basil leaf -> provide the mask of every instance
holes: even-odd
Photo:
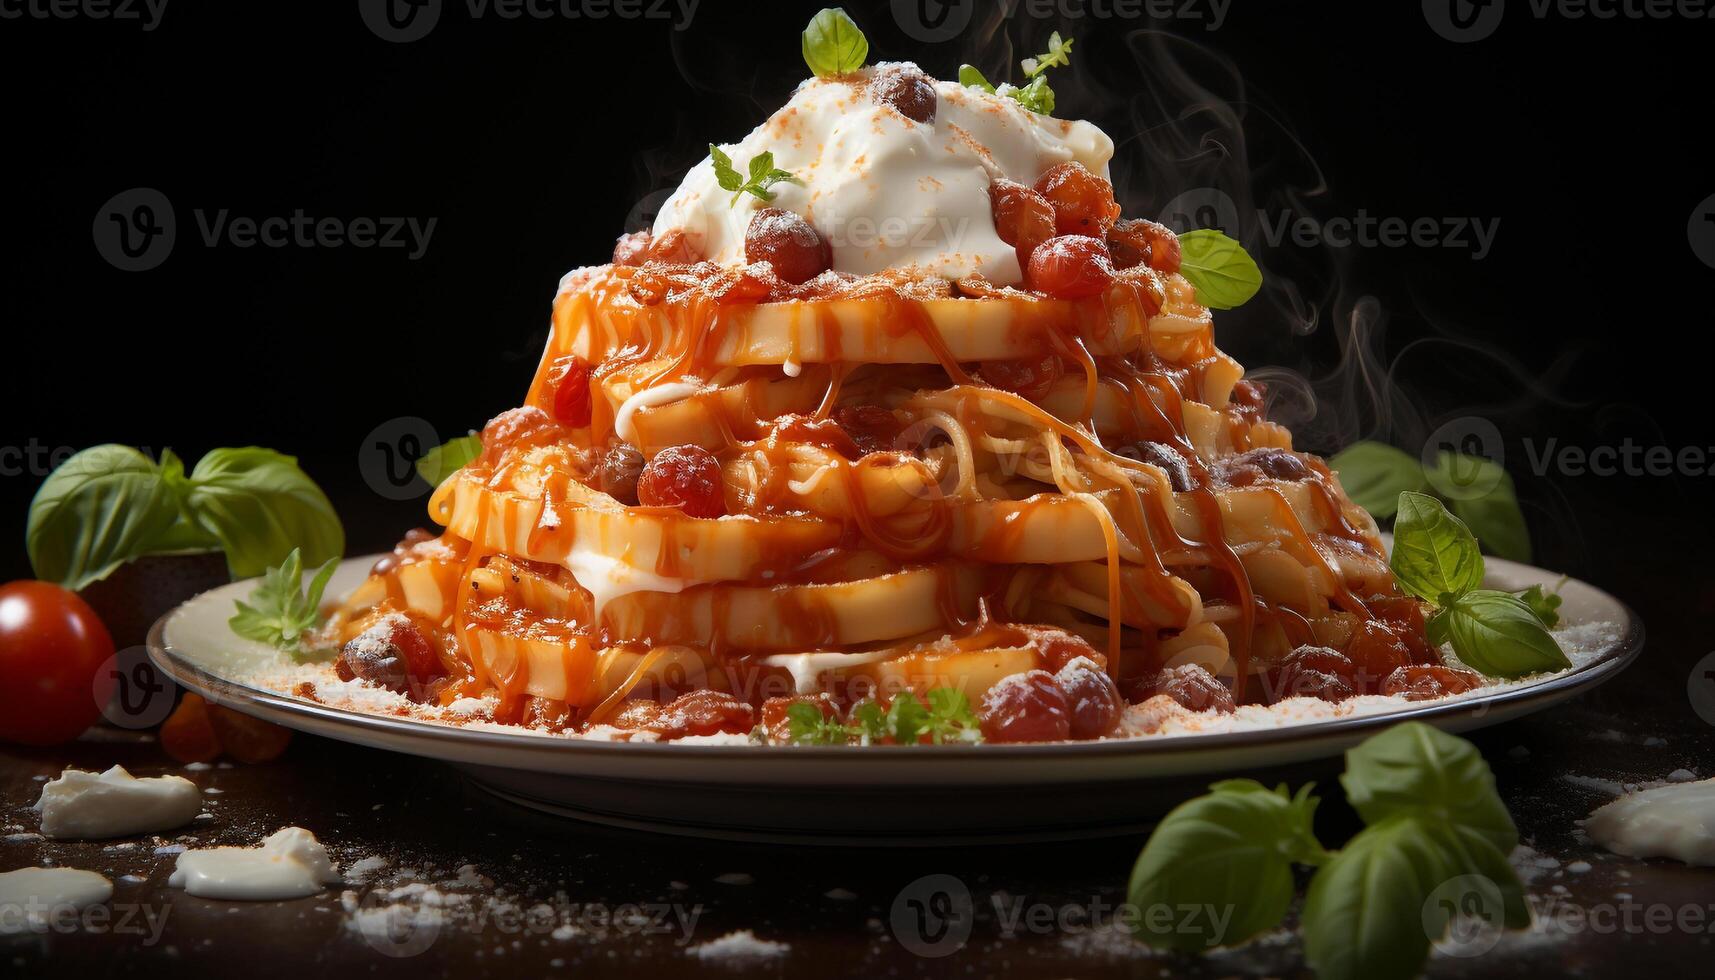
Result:
[[[979,69],[969,64],[964,64],[959,67],[958,80],[962,86],[977,88],[992,94],[995,90],[995,86],[989,82]]]
[[[1403,492],[1398,497],[1398,514],[1394,527],[1394,546],[1390,564],[1402,589],[1428,601],[1441,603],[1444,595],[1456,596],[1480,586],[1484,569],[1478,545],[1470,530],[1433,497],[1423,493]]]
[[[1491,840],[1473,828],[1456,824],[1431,828],[1431,834],[1440,844],[1451,868],[1459,875],[1480,876],[1493,886],[1501,908],[1478,910],[1487,913],[1484,918],[1493,917],[1495,926],[1517,929],[1528,928],[1532,917],[1522,884],[1507,858],[1510,848],[1506,852],[1496,848]]]
[[[202,458],[193,472],[184,505],[196,523],[220,540],[235,578],[253,577],[282,562],[294,549],[301,548],[306,562],[319,565],[344,553],[344,530],[328,499],[291,457],[258,447],[213,450]]]
[[[1559,624],[1560,618],[1558,610],[1563,600],[1557,592],[1548,592],[1540,585],[1534,585],[1517,594],[1544,626],[1551,628]]]
[[[864,66],[869,50],[867,38],[842,8],[825,8],[816,14],[802,34],[801,48],[804,60],[814,75],[820,78],[830,78],[855,72]]]
[[[807,702],[799,701],[787,707],[788,733],[790,741],[794,744],[846,744],[848,733],[846,727],[835,717],[826,717],[818,706]]]
[[[26,546],[36,577],[77,591],[105,577],[121,565],[146,553],[149,543],[165,534],[178,518],[178,509],[157,465],[140,451],[120,445],[102,445],[79,452],[48,476],[32,501],[27,524]]]
[[[929,690],[926,695],[929,705],[928,730],[934,743],[939,744],[950,741],[979,742],[982,738],[979,719],[973,710],[967,697],[963,692],[953,688],[938,687]]]
[[[1397,512],[1400,492],[1425,490],[1427,483],[1420,460],[1390,445],[1371,441],[1359,441],[1329,459],[1329,465],[1337,472],[1342,487],[1350,499],[1375,517],[1386,520]]]
[[[339,563],[337,559],[327,561],[314,577],[306,594],[303,587],[301,551],[294,549],[279,565],[266,570],[261,583],[250,593],[249,600],[235,602],[237,612],[229,621],[229,627],[239,636],[268,644],[290,653],[300,662],[311,662],[317,652],[305,650],[302,640],[304,635],[321,623],[319,608],[324,591]]]
[[[1475,590],[1459,596],[1444,610],[1446,635],[1460,661],[1486,675],[1513,678],[1539,672],[1566,669],[1571,663],[1531,607],[1519,596],[1496,590]]]
[[[449,441],[428,451],[416,463],[417,472],[430,486],[438,487],[454,474],[480,455],[482,448],[480,436],[474,433]]]
[[[1417,815],[1433,822],[1450,823],[1477,835],[1505,856],[1518,844],[1518,832],[1497,792],[1491,769],[1471,742],[1419,722],[1407,722],[1368,739],[1345,753],[1346,770],[1341,779],[1349,802],[1367,824],[1376,824],[1396,815]]]
[[[848,714],[849,727],[857,734],[861,744],[868,745],[879,744],[886,735],[886,720],[879,704],[872,699],[865,699],[854,705]]]
[[[919,743],[921,735],[927,732],[929,725],[929,713],[915,694],[909,691],[900,691],[891,703],[886,716],[887,731],[899,745],[914,745]]]
[[[1429,482],[1441,496],[1450,501],[1452,512],[1466,523],[1484,548],[1495,555],[1515,561],[1530,562],[1532,553],[1528,530],[1517,499],[1514,481],[1504,468],[1486,458],[1444,451],[1439,454],[1437,467],[1428,473]]]
[[[733,165],[730,157],[715,144],[709,144],[710,156],[718,185],[724,190],[737,192],[743,185],[744,181],[742,176]]]
[[[1251,780],[1231,780],[1213,785],[1210,794],[1181,804],[1166,816],[1153,833],[1133,869],[1127,900],[1142,913],[1132,920],[1136,936],[1148,945],[1196,953],[1216,946],[1236,944],[1280,923],[1294,895],[1292,863],[1317,863],[1326,857],[1310,830],[1317,801],[1305,788],[1290,798],[1283,787],[1272,791]],[[1170,923],[1161,923],[1150,911],[1161,907],[1181,911]]]
[[[1255,262],[1238,242],[1215,229],[1198,229],[1179,236],[1182,254],[1180,272],[1196,288],[1198,301],[1213,309],[1230,309],[1241,305],[1255,295],[1261,287],[1262,275]]]
[[[1432,828],[1416,817],[1400,814],[1366,828],[1314,874],[1300,919],[1306,961],[1321,980],[1402,980],[1418,975],[1428,951],[1431,937],[1424,921],[1425,905],[1435,889],[1459,875]]]

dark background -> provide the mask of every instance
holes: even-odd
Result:
[[[535,364],[558,276],[574,265],[604,261],[614,238],[715,139],[734,141],[781,103],[804,72],[797,36],[814,5],[703,0],[683,30],[672,19],[505,18],[450,1],[426,38],[394,44],[368,29],[355,2],[276,5],[171,1],[157,27],[93,18],[0,19],[0,77],[7,95],[4,320],[8,351],[1,446],[46,452],[114,441],[196,457],[213,446],[260,444],[298,455],[345,516],[352,553],[378,550],[423,518],[424,497],[393,501],[368,486],[359,468],[369,432],[398,417],[421,417],[448,438],[519,402]],[[1529,465],[1543,445],[1709,447],[1707,377],[1715,273],[1688,244],[1687,221],[1715,187],[1704,146],[1708,22],[1537,18],[1519,2],[1489,39],[1458,45],[1436,35],[1417,4],[1286,5],[1237,1],[1217,31],[1204,19],[1035,16],[1033,9],[977,4],[960,38],[925,44],[904,28],[914,4],[850,3],[876,58],[912,58],[943,78],[971,60],[997,78],[1055,27],[1077,37],[1072,74],[1055,76],[1062,116],[1095,120],[1120,144],[1114,174],[1128,214],[1156,215],[1181,190],[1211,185],[1265,215],[1499,218],[1493,251],[1478,261],[1468,248],[1269,245],[1248,216],[1237,229],[1271,273],[1264,299],[1219,318],[1222,346],[1271,379],[1303,447],[1329,451],[1363,435],[1390,439],[1415,453],[1439,424],[1472,415],[1495,422],[1531,522],[1539,563],[1597,581],[1641,609],[1655,639],[1637,670],[1683,714],[1686,668],[1711,647],[1700,630],[1715,603],[1706,563],[1709,467],[1664,476],[1579,476]],[[194,211],[242,216],[408,216],[437,222],[420,260],[397,248],[205,247]],[[157,269],[120,272],[96,251],[91,226],[106,200],[135,186],[159,189],[176,209],[177,244]],[[23,526],[45,457],[12,453],[0,478],[0,574],[27,576]],[[1381,314],[1343,345],[1354,304],[1367,295]],[[1061,13],[1132,8],[1063,2]]]

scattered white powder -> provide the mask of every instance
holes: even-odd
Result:
[[[791,949],[788,943],[760,939],[749,929],[732,932],[705,943],[687,947],[686,954],[707,962],[715,962],[737,966],[755,964],[783,956]]]
[[[747,886],[754,883],[754,877],[745,873],[727,873],[716,876],[713,880],[719,883],[738,886]]]
[[[1697,775],[1690,770],[1681,768],[1669,773],[1666,778],[1668,782],[1673,783],[1691,782],[1697,780]]]
[[[387,867],[390,863],[386,858],[378,856],[368,856],[353,862],[344,873],[345,880],[352,883],[362,883],[371,879],[377,873]]]

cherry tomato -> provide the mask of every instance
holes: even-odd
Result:
[[[104,700],[95,689],[97,672],[116,652],[110,634],[93,610],[77,595],[51,582],[19,581],[0,587],[0,739],[42,747],[72,740],[100,718]]]

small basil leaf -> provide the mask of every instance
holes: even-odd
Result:
[[[420,476],[431,486],[438,487],[454,474],[480,455],[482,448],[480,436],[473,433],[449,441],[430,450],[417,461],[416,468]]]
[[[1394,546],[1390,563],[1399,584],[1405,591],[1431,602],[1440,602],[1444,594],[1458,595],[1481,586],[1484,568],[1477,543],[1470,530],[1433,497],[1423,493],[1403,492],[1398,497],[1398,513],[1394,527]]]
[[[1051,115],[1056,107],[1055,93],[1046,81],[1046,76],[1038,75],[1023,87],[1011,90],[1007,94],[1025,108],[1038,114]]]
[[[1570,663],[1556,641],[1527,603],[1517,595],[1494,590],[1475,590],[1459,596],[1445,611],[1447,637],[1460,661],[1486,675],[1513,678],[1539,672],[1566,669]]]
[[[1406,722],[1368,739],[1346,753],[1346,770],[1341,779],[1351,805],[1368,824],[1375,824],[1400,814],[1417,814],[1432,822],[1453,823],[1482,837],[1504,856],[1518,844],[1518,832],[1496,789],[1492,770],[1471,742],[1418,722]]]
[[[869,47],[866,37],[844,10],[839,8],[826,8],[816,14],[802,34],[801,47],[804,60],[814,75],[820,78],[830,78],[855,72],[862,68],[867,58]]]
[[[1431,826],[1411,815],[1396,815],[1364,829],[1314,874],[1300,919],[1306,960],[1321,980],[1405,980],[1418,974],[1428,952],[1431,936],[1425,927],[1424,906],[1436,888],[1458,875]]]
[[[26,547],[36,576],[76,591],[105,577],[121,565],[148,552],[151,542],[163,538],[179,517],[178,508],[158,466],[139,450],[119,445],[102,445],[79,452],[50,474],[36,494],[28,514]]]
[[[1337,472],[1341,485],[1350,499],[1376,517],[1382,519],[1392,517],[1397,511],[1400,492],[1425,490],[1427,483],[1420,460],[1394,447],[1379,442],[1362,441],[1352,445],[1329,459],[1329,465]]]
[[[899,745],[914,745],[919,743],[921,735],[927,732],[929,727],[929,712],[915,694],[909,691],[902,691],[892,700],[886,716],[887,731]]]
[[[718,185],[724,190],[737,192],[743,185],[744,181],[742,176],[733,165],[730,157],[715,144],[709,144],[709,151],[712,164]]]
[[[959,83],[966,87],[973,87],[992,94],[996,91],[994,85],[989,82],[979,69],[969,64],[960,65],[958,76]]]
[[[1176,917],[1170,928],[1158,929],[1153,915],[1140,915],[1131,923],[1139,939],[1149,945],[1192,953],[1234,944],[1280,924],[1295,893],[1291,864],[1319,861],[1326,856],[1310,831],[1316,800],[1305,792],[1289,798],[1283,788],[1271,791],[1250,780],[1230,780],[1211,786],[1211,794],[1191,800],[1172,810],[1157,827],[1132,870],[1127,899],[1137,909],[1167,908],[1197,912]]]
[[[1558,610],[1563,601],[1561,596],[1556,592],[1545,591],[1541,585],[1534,585],[1517,594],[1544,626],[1551,628],[1559,624],[1560,618]]]
[[[1261,287],[1262,277],[1260,269],[1241,245],[1218,230],[1198,229],[1179,236],[1182,256],[1180,272],[1196,288],[1198,301],[1213,309],[1230,309],[1241,305],[1255,295]]]
[[[284,560],[294,549],[302,548],[304,561],[319,565],[344,553],[344,529],[326,496],[292,458],[266,448],[214,449],[200,460],[191,476],[185,506],[198,524],[221,542],[235,578],[256,577]]]

